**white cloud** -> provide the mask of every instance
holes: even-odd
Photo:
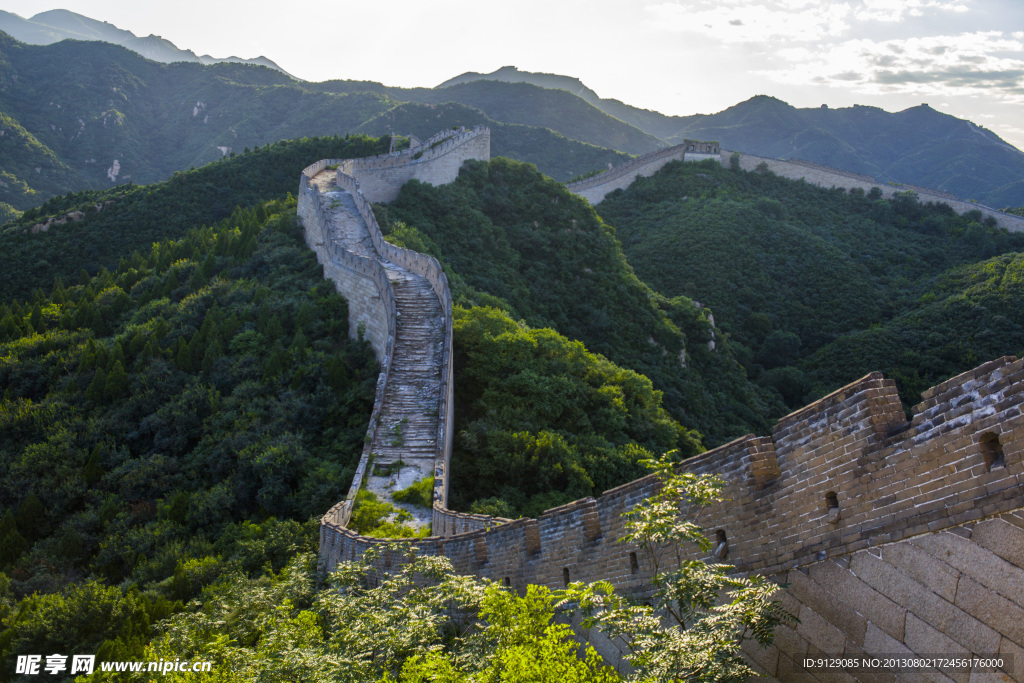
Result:
[[[750,42],[757,43],[776,40],[814,42],[826,36],[837,37],[847,30],[851,7],[845,2],[831,3],[810,2],[806,0],[763,0],[753,3],[742,0],[698,0],[694,3],[665,2],[649,5],[645,8],[649,25],[661,31],[678,32],[695,32],[709,35],[725,43]]]
[[[967,12],[968,8],[963,2],[944,0],[860,0],[860,5],[853,10],[857,19],[869,21],[890,22],[902,21],[909,17],[918,17],[923,16],[927,10],[935,10],[960,13]]]
[[[726,43],[761,43],[781,40],[788,41],[813,42],[826,38],[835,38],[849,32],[854,22],[873,22],[896,23],[937,13],[963,13],[969,10],[967,3],[974,0],[845,0],[841,2],[813,0],[664,0],[645,6],[649,26],[662,31],[703,33]]]
[[[988,31],[949,36],[932,36],[882,41],[867,39],[849,40],[832,45],[812,48],[789,48],[775,52],[777,56],[790,64],[782,69],[757,72],[781,83],[796,84],[816,83],[840,86],[871,94],[904,93],[964,95],[982,94],[1004,100],[1024,103],[1024,40],[998,31]]]

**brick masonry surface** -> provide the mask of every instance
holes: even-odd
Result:
[[[925,391],[908,421],[893,382],[875,372],[781,419],[768,437],[747,436],[686,461],[685,470],[721,476],[725,483],[725,500],[701,512],[695,522],[727,539],[727,558],[739,572],[762,574],[787,587],[778,596],[801,623],[780,629],[773,648],[745,647],[747,656],[766,680],[954,680],[1024,680],[1024,360],[1004,356]],[[650,588],[651,561],[623,542],[623,513],[657,490],[657,481],[650,476],[546,512],[536,519],[504,520],[446,510],[447,462],[450,455],[450,381],[444,380],[447,400],[439,436],[448,446],[439,450],[432,537],[411,542],[423,553],[448,556],[457,571],[501,581],[521,591],[529,582],[560,589],[566,581],[608,580],[619,590],[640,595]],[[1000,673],[937,671],[908,674],[806,669],[800,663],[811,655],[965,655],[1012,655],[1013,666]],[[389,541],[359,536],[345,527],[344,501],[322,518],[320,559],[325,568],[359,557],[368,546]],[[421,255],[401,254],[381,239],[382,261],[416,264]],[[607,642],[595,643],[614,662],[618,654]],[[435,292],[444,295],[443,273],[433,278]],[[311,215],[300,190],[300,216]],[[450,293],[443,307],[450,322]],[[346,295],[347,280],[335,280]]]

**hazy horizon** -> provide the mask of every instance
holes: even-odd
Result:
[[[369,4],[343,3],[333,6],[283,5],[272,0],[256,0],[239,12],[236,5],[188,0],[173,3],[140,4],[121,0],[66,0],[58,5],[30,0],[8,0],[6,10],[27,18],[51,9],[66,9],[144,36],[154,34],[201,55],[249,57],[265,56],[296,77],[311,81],[338,79],[368,80],[401,87],[431,87],[467,71],[486,73],[511,64],[522,70],[574,76],[602,96],[670,115],[715,113],[760,94],[774,96],[798,107],[870,105],[895,112],[927,102],[933,109],[983,125],[1019,149],[1024,148],[1024,29],[1024,4],[1013,0],[850,0],[838,3],[807,0],[646,0],[626,6],[611,0],[477,4],[458,0],[430,4],[396,0]]]

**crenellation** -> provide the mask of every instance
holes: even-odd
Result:
[[[719,475],[724,481],[724,500],[698,513],[696,521],[714,535],[720,554],[740,572],[758,572],[794,587],[781,598],[803,621],[797,629],[780,628],[776,648],[747,653],[767,675],[781,679],[831,680],[798,667],[804,652],[927,653],[936,642],[963,649],[997,644],[1005,651],[1024,648],[1011,621],[974,628],[1000,591],[975,579],[965,594],[951,593],[948,583],[923,584],[915,571],[946,573],[953,559],[935,549],[964,538],[955,570],[990,577],[995,558],[1024,570],[1024,361],[1004,356],[927,390],[908,421],[893,382],[874,372],[781,419],[769,436],[745,436],[682,463],[682,470]],[[608,580],[619,590],[638,595],[650,590],[653,568],[642,550],[622,542],[627,532],[625,513],[661,489],[653,475],[544,512],[536,519],[509,520],[447,510],[452,419],[450,290],[440,265],[433,259],[385,242],[365,192],[366,182],[404,182],[395,156],[377,160],[321,163],[309,167],[314,177],[337,163],[336,184],[351,194],[381,261],[350,254],[315,225],[326,225],[329,218],[305,175],[300,184],[300,215],[307,226],[307,240],[343,292],[355,296],[371,284],[381,294],[377,308],[394,319],[386,299],[387,279],[373,278],[381,262],[419,273],[427,279],[446,317],[442,358],[432,538],[391,541],[363,537],[344,528],[366,464],[363,460],[349,496],[326,513],[321,521],[321,562],[326,568],[356,558],[373,545],[390,542],[449,557],[456,571],[492,579],[522,591],[530,583],[560,588],[568,581]],[[479,140],[471,132],[446,133],[400,155],[443,158],[460,145]],[[378,389],[388,382],[388,354]],[[355,176],[367,168],[377,175]],[[984,542],[985,554],[971,549]]]
[[[646,177],[652,175],[663,166],[671,161],[677,160],[686,162],[709,160],[720,161],[721,152],[717,142],[685,140],[681,144],[652,152],[636,157],[625,163],[598,174],[570,184],[566,186],[570,191],[586,199],[592,204],[597,204],[610,192],[628,187],[638,177]]]

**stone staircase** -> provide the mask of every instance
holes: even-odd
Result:
[[[434,474],[438,432],[445,323],[444,312],[438,297],[427,279],[382,258],[374,246],[363,218],[357,210],[353,197],[334,183],[334,171],[326,170],[316,176],[311,184],[321,192],[321,204],[326,207],[333,240],[341,247],[360,256],[374,258],[383,265],[394,292],[397,306],[394,354],[390,362],[390,376],[385,389],[372,448],[372,463],[363,487],[383,500],[409,512],[415,518],[411,525],[418,529],[431,524],[432,510],[394,501],[390,497],[392,493]]]

